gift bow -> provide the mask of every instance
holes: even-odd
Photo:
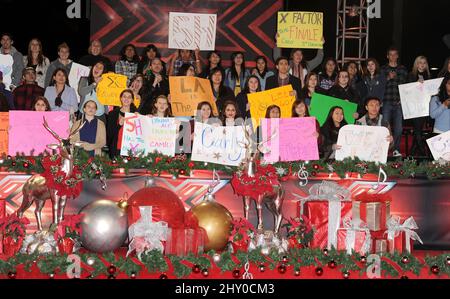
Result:
[[[338,184],[333,182],[323,181],[322,183],[313,185],[309,190],[310,195],[306,197],[302,197],[298,195],[293,193],[294,196],[300,199],[300,215],[303,215],[303,207],[305,202],[310,201],[328,201],[328,237],[327,248],[331,249],[332,247],[337,248],[337,232],[340,224],[341,216],[341,202],[351,201],[351,194],[349,190],[343,187]]]
[[[139,208],[141,217],[136,223],[132,224],[129,228],[129,237],[131,240],[127,254],[127,257],[135,249],[139,259],[141,259],[141,254],[155,249],[160,250],[158,251],[163,252],[164,248],[162,241],[166,241],[168,232],[168,227],[167,223],[162,221],[158,222],[152,222],[152,206],[143,206]]]
[[[371,247],[371,236],[370,231],[366,223],[357,218],[352,220],[348,217],[343,219],[343,226],[347,231],[345,243],[346,249],[348,254],[351,254],[353,249],[355,248],[356,234],[357,231],[365,231],[365,240],[362,249],[361,248],[362,253],[368,253]]]
[[[418,241],[422,244],[424,244],[419,236],[414,230],[418,228],[417,224],[412,216],[405,220],[403,224],[400,224],[400,216],[393,216],[387,220],[387,228],[386,232],[388,239],[392,241],[399,235],[401,231],[405,231],[406,245],[406,250],[411,253],[411,248],[410,239]]]

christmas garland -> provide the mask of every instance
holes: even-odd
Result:
[[[361,177],[369,174],[378,175],[380,165],[390,178],[413,178],[426,176],[430,180],[441,178],[450,178],[450,163],[432,162],[419,162],[413,159],[398,160],[381,165],[373,162],[366,162],[348,158],[342,161],[332,161],[320,160],[314,161],[280,162],[273,164],[277,175],[282,181],[295,174],[301,169],[308,172],[309,177],[331,176],[335,174],[341,178],[355,174]],[[133,169],[142,169],[153,175],[169,174],[176,178],[180,176],[189,175],[194,170],[215,170],[230,175],[238,171],[238,167],[225,166],[217,164],[192,161],[184,154],[173,157],[164,156],[158,153],[151,153],[145,156],[119,158],[111,160],[107,157],[90,157],[83,150],[77,150],[74,155],[75,157],[74,164],[80,171],[83,179],[111,178],[113,172],[122,171],[127,174]],[[0,161],[0,167],[9,172],[30,173],[44,173],[42,161],[45,156],[29,157],[22,155],[3,157]]]
[[[264,256],[259,250],[248,252],[238,251],[235,255],[227,251],[220,254],[212,251],[200,256],[190,255],[185,257],[173,256],[165,256],[157,249],[142,255],[141,261],[133,257],[122,257],[110,252],[102,255],[88,253],[80,254],[81,264],[80,278],[93,278],[104,275],[108,278],[115,278],[120,272],[124,273],[130,278],[135,278],[143,271],[154,274],[158,274],[161,279],[168,278],[168,274],[172,274],[179,278],[188,276],[192,273],[201,273],[205,278],[213,267],[218,267],[223,272],[232,272],[224,275],[230,275],[235,278],[241,278],[244,264],[248,262],[258,267],[259,271],[264,272],[267,267],[272,270],[277,269],[279,274],[285,274],[288,269],[292,269],[294,276],[300,276],[304,267],[314,266],[316,275],[320,277],[327,268],[339,270],[344,278],[349,278],[351,272],[359,271],[361,277],[372,264],[366,257],[354,252],[351,256],[344,251],[312,249],[308,248],[295,248],[282,255],[275,250]],[[411,272],[418,277],[423,268],[428,268],[429,272],[437,276],[444,275],[450,276],[450,255],[426,256],[422,262],[409,253],[401,254],[397,252],[393,254],[384,254],[381,258],[381,273],[382,277],[405,278],[405,273]],[[23,265],[26,272],[31,272],[33,265],[36,265],[41,273],[53,278],[57,275],[64,275],[72,263],[66,254],[56,255],[18,254],[6,260],[0,260],[0,274],[6,275],[10,278],[15,278],[19,266]],[[173,268],[173,272],[169,273],[170,264]]]

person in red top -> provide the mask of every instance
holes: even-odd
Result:
[[[32,105],[36,98],[44,95],[45,90],[37,84],[36,79],[36,73],[34,67],[28,67],[23,70],[22,75],[23,80],[21,85],[15,88],[13,92],[14,100],[14,106],[16,110],[26,110],[30,111],[33,107]]]
[[[111,159],[112,159],[120,155],[121,146],[122,141],[123,127],[125,119],[125,113],[134,113],[138,110],[134,104],[134,94],[132,90],[126,89],[120,93],[120,98],[122,106],[120,107],[116,107],[108,114],[107,123],[107,145],[109,149],[109,155]]]

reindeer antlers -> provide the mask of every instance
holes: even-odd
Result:
[[[46,120],[45,115],[43,118],[43,124],[44,128],[50,133],[52,134],[52,136],[60,142],[62,142],[63,139],[53,130],[50,128]],[[68,139],[80,131],[85,124],[85,120],[82,124],[81,122],[80,124],[76,129],[72,131],[66,139]]]
[[[80,124],[75,130],[71,132],[67,138],[68,139],[77,133],[82,129],[86,122],[85,120],[82,124],[80,121]]]

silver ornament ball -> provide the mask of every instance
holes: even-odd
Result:
[[[126,211],[118,206],[118,203],[110,200],[97,200],[84,207],[79,213],[85,215],[82,217],[81,226],[82,231],[81,238],[81,244],[87,249],[93,252],[102,253],[112,251],[119,248],[126,240],[128,233],[128,224]]]

